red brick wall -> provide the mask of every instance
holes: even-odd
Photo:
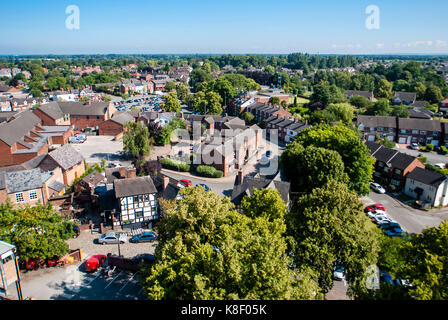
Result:
[[[43,125],[50,126],[56,125],[56,121],[50,117],[40,110],[36,108],[33,112],[37,116],[42,120],[43,120]]]
[[[120,124],[116,122],[111,120],[109,120],[102,122],[99,126],[99,135],[104,135],[115,136],[123,132],[123,126]]]
[[[97,116],[78,116],[74,115],[72,116],[71,117],[71,124],[74,126],[75,130],[82,130],[88,128],[95,128],[105,121],[105,116],[99,116],[99,119],[97,119]],[[86,118],[88,117],[89,119]]]

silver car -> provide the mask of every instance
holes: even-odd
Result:
[[[109,233],[102,234],[98,239],[98,243],[101,244],[117,244],[118,242],[123,243],[128,242],[128,236],[124,233],[109,232]]]

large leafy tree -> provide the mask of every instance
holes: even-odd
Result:
[[[342,125],[334,126],[322,125],[318,125],[300,132],[292,143],[289,144],[286,150],[295,148],[298,143],[305,147],[312,146],[333,150],[339,153],[344,163],[344,169],[349,178],[348,185],[350,189],[355,191],[360,195],[367,195],[370,191],[369,182],[372,176],[374,159],[371,158],[369,151],[362,141],[357,135],[356,132]]]
[[[341,156],[335,151],[323,148],[311,146],[303,147],[301,144],[295,143],[282,154],[280,161],[286,175],[291,183],[292,190],[296,192],[307,193],[315,188],[324,186],[328,181],[333,180],[344,183],[348,183],[348,176],[344,169],[344,164]]]
[[[200,91],[195,94],[195,98],[193,103],[193,107],[198,113],[202,114],[206,114],[217,115],[222,113],[222,108],[221,104],[222,100],[221,96],[217,93],[212,91],[204,92]]]
[[[241,207],[244,214],[252,218],[261,217],[268,219],[269,221],[273,221],[279,219],[282,221],[287,211],[287,206],[282,199],[278,191],[273,189],[265,189],[259,190],[255,189],[253,195],[249,197],[244,197],[241,202]]]
[[[414,299],[423,300],[444,300],[448,299],[448,222],[441,222],[440,227],[433,227],[423,230],[422,234],[416,235],[402,245],[398,251],[398,255],[405,261],[395,268],[395,272],[400,279],[409,279],[413,286],[409,289],[409,293]]]
[[[22,260],[33,259],[42,259],[51,258],[55,256],[63,256],[68,252],[69,248],[65,241],[74,235],[73,228],[73,223],[69,222],[66,218],[60,215],[53,209],[51,205],[38,205],[33,207],[17,208],[14,209],[9,203],[0,205],[0,239],[16,246],[18,250],[18,254]]]
[[[363,212],[363,205],[356,194],[349,191],[345,184],[331,181],[321,188],[316,188],[310,193],[299,198],[295,206],[287,216],[288,233],[294,240],[292,245],[296,264],[310,266],[319,276],[319,283],[323,291],[327,293],[333,284],[332,274],[334,263],[338,261],[344,265],[349,286],[349,294],[355,295],[366,290],[365,286],[366,268],[377,261],[377,256],[379,248],[377,231]]]
[[[176,202],[165,202],[163,206],[163,216],[159,222],[160,242],[156,249],[157,262],[151,269],[146,271],[143,283],[144,291],[150,299],[311,299],[320,298],[317,283],[312,279],[315,275],[308,269],[293,271],[288,267],[291,261],[285,253],[287,248],[285,240],[282,235],[285,229],[284,224],[273,223],[262,217],[250,218],[235,211],[230,199],[206,192],[200,188],[186,188],[181,191],[181,199]]]
[[[385,99],[381,99],[367,107],[365,114],[368,115],[383,116],[387,116],[391,115],[392,111],[393,110],[391,105],[390,104],[389,100]]]
[[[179,112],[180,110],[180,103],[177,96],[176,92],[170,92],[169,94],[164,96],[164,102],[163,109],[167,112]]]
[[[433,104],[438,103],[443,99],[443,94],[441,90],[438,86],[432,85],[426,89],[425,96],[426,100]]]
[[[389,82],[389,81],[385,79],[382,79],[378,81],[378,82],[375,86],[374,94],[376,98],[383,98],[388,99],[392,98],[393,93],[392,88],[393,90],[393,84]]]
[[[147,127],[143,123],[139,122],[127,122],[124,126],[123,142],[125,151],[130,152],[134,157],[145,156],[149,155],[151,148],[151,142],[149,132]]]

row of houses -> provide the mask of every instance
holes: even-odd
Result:
[[[445,145],[448,141],[448,130],[447,123],[438,120],[420,119],[402,118],[390,116],[374,116],[358,115],[357,120],[357,127],[364,134],[364,138],[368,141],[375,141],[377,136],[381,138],[386,138],[397,143],[402,144],[420,143],[421,144],[433,144],[434,146]]]
[[[376,159],[375,165],[374,180],[385,186],[394,186],[395,190],[400,191],[409,196],[419,201],[422,205],[427,204],[431,206],[444,206],[448,205],[448,177],[440,173],[426,169],[424,164],[418,158],[405,154],[393,149],[387,148],[380,144],[374,142],[366,141],[365,144],[369,150],[372,157]]]

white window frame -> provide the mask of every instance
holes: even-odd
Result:
[[[25,202],[23,192],[19,192],[21,193],[16,193],[15,195],[16,203],[20,203]],[[19,198],[21,198],[20,202],[19,199]]]
[[[30,201],[38,200],[38,195],[36,190],[32,190],[31,192],[30,190],[29,197]]]

